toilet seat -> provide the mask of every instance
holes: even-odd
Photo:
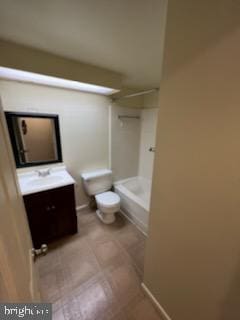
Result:
[[[102,194],[97,194],[95,197],[97,203],[103,207],[108,208],[114,207],[120,203],[120,199],[119,195],[113,192],[109,191],[108,192],[100,193]]]

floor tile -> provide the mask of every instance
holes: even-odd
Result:
[[[57,311],[53,312],[52,319],[53,320],[65,320],[62,308],[58,309]]]
[[[72,237],[68,237],[65,241],[59,248],[59,253],[60,257],[63,261],[61,262],[68,261],[73,257],[83,257],[87,255],[91,254],[91,250],[85,237],[80,234]]]
[[[123,311],[119,312],[118,314],[114,315],[112,319],[110,320],[128,320],[127,316],[126,315]]]
[[[47,254],[43,256],[41,256],[36,260],[36,264],[38,268],[40,277],[45,275],[59,267],[60,263],[60,259],[59,250],[54,250],[56,249],[52,246],[49,246],[49,249]]]
[[[80,231],[82,227],[92,223],[93,222],[95,222],[95,214],[97,214],[93,211],[90,211],[87,207],[87,209],[82,210],[77,214],[78,220],[78,224],[80,228]]]
[[[145,245],[144,241],[140,241],[140,243],[134,245],[127,248],[127,251],[132,260],[133,264],[136,266],[139,271],[141,275],[142,276],[143,276],[144,266],[144,259]]]
[[[112,290],[107,281],[103,280],[104,281],[98,281],[94,282],[83,290],[79,296],[79,305],[83,320],[93,320],[98,319],[107,320],[112,317],[112,309],[114,298]]]
[[[126,309],[124,310],[128,320],[157,320],[161,319],[159,315],[149,300],[145,297],[145,298],[141,299],[143,298],[138,299],[138,301],[134,301],[128,305]]]
[[[128,249],[135,245],[136,245],[142,242],[144,238],[142,237],[144,237],[139,230],[132,225],[128,225],[120,232],[118,232],[117,237],[118,240],[125,249]]]
[[[115,263],[123,263],[127,258],[127,256],[124,251],[121,247],[116,241],[112,239],[108,239],[108,240],[102,241],[98,241],[98,242],[93,244],[92,248],[98,260],[98,261],[102,268],[106,267]]]
[[[74,255],[69,263],[69,269],[71,276],[71,280],[73,284],[74,288],[79,286],[83,283],[96,275],[100,270],[100,268],[96,258],[94,254],[90,254],[83,257],[75,256]]]
[[[58,271],[54,272],[50,272],[46,274],[42,277],[40,277],[39,282],[40,286],[40,290],[43,302],[50,302],[52,303],[60,299],[61,295],[59,288],[57,279]]]
[[[82,228],[83,237],[84,236],[86,237],[88,241],[92,241],[95,242],[107,240],[111,238],[111,237],[108,232],[105,231],[105,227],[101,221],[96,221]],[[97,220],[97,217],[96,218]]]
[[[78,297],[72,294],[67,295],[69,296],[63,297],[65,298],[61,300],[62,306],[62,310],[64,317],[65,320],[83,320],[80,310],[79,305]]]
[[[116,214],[116,221],[110,225],[104,225],[97,217],[94,210],[86,209],[78,213],[79,234],[61,239],[49,245],[49,253],[37,260],[40,276],[40,286],[44,302],[53,302],[53,320],[146,320],[161,319],[151,304],[144,295],[141,288],[143,269],[145,236],[133,225],[120,214]]]
[[[120,265],[116,263],[117,264],[113,265],[105,270],[105,274],[112,288],[116,298],[118,304],[115,308],[121,308],[127,305],[135,296],[139,295],[143,295],[141,287],[141,283],[138,275],[133,267],[129,264],[125,263]]]

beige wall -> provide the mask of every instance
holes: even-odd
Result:
[[[48,113],[59,114],[61,140],[63,156],[63,160],[69,171],[76,180],[78,184],[76,190],[76,198],[78,206],[87,203],[88,199],[82,189],[81,182],[79,174],[83,171],[108,167],[109,163],[109,148],[108,144],[109,130],[108,128],[110,99],[106,97],[94,94],[83,93],[69,90],[59,89],[36,85],[27,84],[0,80],[0,94],[2,98],[3,106],[5,110]]]
[[[140,139],[139,158],[139,162],[138,175],[144,177],[148,179],[152,179],[154,157],[155,153],[149,151],[149,147],[155,147],[155,141],[157,124],[158,108],[151,108],[147,109],[141,109],[141,128]]]
[[[146,108],[158,108],[159,106],[159,102],[160,104],[159,100],[160,90],[156,91],[155,91],[149,94],[144,95],[143,98],[143,107]]]
[[[237,1],[222,0],[216,1],[169,0],[164,71],[161,87],[157,139],[157,150],[154,168],[153,190],[151,207],[149,236],[146,253],[144,282],[173,320],[235,320],[240,318],[240,216],[239,212],[240,204],[239,172],[240,154],[240,59],[240,8]]]
[[[118,119],[118,115],[140,116],[141,110],[134,108],[127,108],[116,104],[112,104],[111,117],[111,162],[115,180],[118,180],[136,176],[138,175],[139,152],[140,136],[140,129],[141,121],[138,119]]]

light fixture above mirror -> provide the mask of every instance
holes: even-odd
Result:
[[[86,92],[94,93],[104,95],[111,95],[115,93],[120,91],[120,90],[102,86],[71,80],[50,76],[21,70],[10,68],[4,67],[0,67],[0,79],[12,80],[25,82],[56,87]]]

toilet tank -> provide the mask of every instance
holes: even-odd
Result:
[[[88,195],[94,195],[105,192],[111,189],[113,181],[112,178],[112,171],[108,169],[103,169],[99,170],[82,173],[81,176],[85,190],[86,191]]]

